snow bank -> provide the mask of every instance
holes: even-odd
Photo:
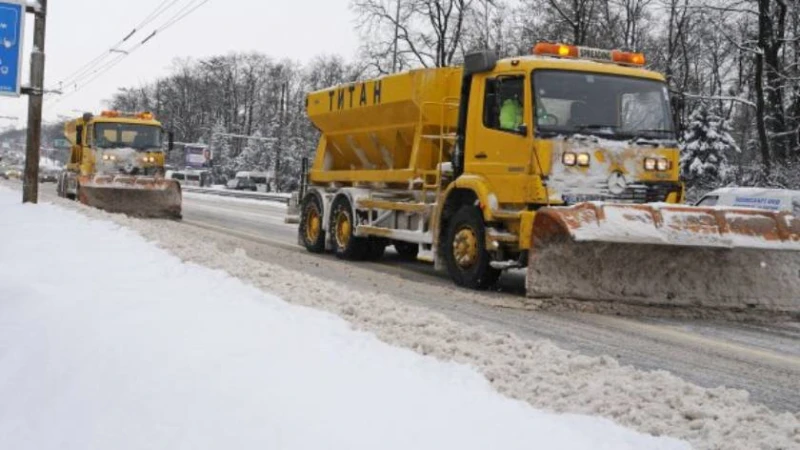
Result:
[[[221,272],[186,263],[145,241],[142,237],[109,221],[94,221],[50,205],[19,205],[17,195],[0,188],[0,232],[4,238],[0,255],[0,448],[17,449],[265,448],[418,449],[546,448],[551,449],[686,449],[688,445],[671,439],[646,436],[621,427],[606,419],[546,413],[500,395],[473,369],[392,347],[368,334],[352,330],[346,322],[330,314],[289,304]],[[294,287],[295,296],[314,290],[314,286]]]
[[[110,220],[134,229],[156,241],[163,248],[185,260],[222,270],[278,295],[290,302],[334,312],[358,328],[376,334],[382,341],[412,349],[419,353],[470,365],[478,369],[500,393],[549,411],[598,415],[648,434],[672,436],[689,441],[694,448],[736,450],[800,448],[800,413],[774,413],[762,405],[752,403],[745,391],[722,388],[704,389],[663,371],[647,372],[621,365],[611,357],[589,357],[560,349],[547,340],[526,340],[507,333],[489,332],[480,327],[458,323],[428,309],[415,307],[386,295],[355,292],[342,283],[333,283],[251,258],[236,248],[244,243],[236,238],[221,238],[219,234],[197,230],[187,233],[185,226],[178,223],[132,219],[87,208],[72,202],[56,199],[59,205],[80,210],[83,215]],[[453,290],[460,296],[469,297],[469,292]],[[386,283],[396,281],[387,276]]]

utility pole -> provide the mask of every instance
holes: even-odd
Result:
[[[281,186],[281,161],[283,150],[286,122],[286,114],[288,90],[287,83],[284,82],[281,86],[281,93],[279,107],[279,127],[274,166],[275,176],[275,188],[279,193]]]
[[[44,88],[45,44],[45,31],[47,4],[47,0],[38,0],[39,6],[27,10],[35,15],[34,36],[34,45],[31,57],[30,85],[27,90],[29,98],[27,136],[25,170],[23,184],[23,203],[38,203],[38,174],[40,159],[43,99]]]
[[[400,10],[400,6],[401,0],[397,0],[396,8],[395,23],[395,29],[393,45],[393,56],[392,73],[397,73],[398,57],[398,50],[399,30]]]

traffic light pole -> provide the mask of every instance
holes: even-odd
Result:
[[[38,0],[39,5],[35,7],[29,7],[27,11],[35,14],[34,37],[34,45],[31,58],[30,86],[22,90],[29,96],[25,170],[23,180],[23,203],[38,203],[38,176],[40,157],[43,99],[44,88],[45,44],[45,31],[47,4],[47,0]]]

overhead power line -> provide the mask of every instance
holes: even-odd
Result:
[[[58,86],[62,86],[72,84],[76,81],[90,72],[98,65],[118,50],[118,47],[124,44],[142,29],[168,10],[176,3],[181,0],[162,0],[162,2],[141,21],[123,38],[101,53],[96,57],[86,63],[57,83]],[[55,89],[54,85],[51,89]]]
[[[127,57],[147,43],[157,35],[171,27],[202,6],[211,0],[190,0],[184,7],[178,10],[175,14],[145,37],[142,41],[127,49],[123,50],[119,49],[115,58],[96,68],[87,74],[88,79],[75,81],[76,88],[57,99],[53,104],[57,104],[74,94],[80,91],[121,62]],[[177,0],[172,0],[173,3]]]

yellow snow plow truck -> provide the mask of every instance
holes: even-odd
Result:
[[[79,200],[84,204],[111,212],[123,213],[136,217],[181,218],[182,196],[180,186],[176,181],[164,178],[165,155],[162,142],[165,133],[160,123],[148,112],[127,114],[116,111],[103,111],[99,117],[86,112],[81,118],[66,123],[64,133],[71,146],[70,159],[58,182],[58,196]],[[170,136],[168,150],[172,149],[172,140]]]
[[[797,252],[800,248],[800,219],[786,213],[749,209],[703,208],[683,205],[683,188],[679,178],[679,151],[664,76],[645,69],[643,54],[540,42],[528,56],[498,60],[491,51],[468,54],[463,67],[414,70],[310,93],[307,97],[307,115],[321,132],[315,159],[301,186],[299,238],[310,252],[332,251],[345,260],[380,258],[391,244],[402,258],[425,259],[446,270],[457,285],[481,290],[497,282],[502,270],[527,267],[527,293],[531,296],[741,308],[765,304],[772,309],[799,309]]]

